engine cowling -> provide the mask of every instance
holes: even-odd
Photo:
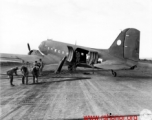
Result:
[[[31,50],[29,43],[27,43],[28,51],[29,49],[28,55],[35,55],[42,56],[42,55],[39,50]]]
[[[33,50],[29,51],[28,55],[37,55],[41,56],[42,54],[38,51],[40,50]]]

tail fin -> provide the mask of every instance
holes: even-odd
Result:
[[[138,61],[139,59],[139,50],[140,40],[139,42],[140,38],[140,31],[136,29],[132,28],[128,28],[122,31],[121,32],[113,43],[109,49],[109,52],[113,54],[113,55],[118,57],[127,59],[135,61]]]

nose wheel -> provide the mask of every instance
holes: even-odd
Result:
[[[116,77],[117,75],[117,73],[115,71],[111,70],[113,76]]]

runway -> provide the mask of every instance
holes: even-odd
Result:
[[[87,115],[105,115],[111,113],[114,115],[119,115],[138,114],[144,109],[148,109],[152,111],[152,72],[144,69],[143,73],[142,69],[138,69],[134,71],[122,71],[118,72],[119,77],[113,77],[109,71],[95,71],[94,74],[90,71],[81,70],[71,74],[66,72],[61,74],[57,75],[51,72],[46,74],[39,79],[39,84],[32,84],[32,77],[29,78],[29,85],[21,85],[21,77],[15,77],[14,81],[15,87],[11,87],[7,78],[6,80],[6,75],[1,75],[0,95],[1,107],[1,120],[37,120],[60,119],[73,119],[82,118]],[[84,74],[86,72],[89,74]]]

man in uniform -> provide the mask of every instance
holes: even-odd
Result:
[[[34,66],[36,66],[40,67],[39,63],[36,61],[35,60]]]
[[[40,64],[39,73],[41,76],[42,72],[44,65],[41,58],[40,60],[39,58]]]
[[[14,75],[14,72],[17,77],[17,73],[18,67],[14,67],[16,68],[13,68],[7,71],[7,74],[10,79],[10,85],[13,86],[14,86],[13,81],[13,73]]]
[[[28,76],[29,72],[28,71],[28,67],[25,65],[24,64],[21,68],[22,78],[22,84],[24,84],[25,82],[24,80],[26,79],[26,83],[27,85],[28,83]],[[27,64],[28,64],[28,63],[27,62]]]
[[[78,64],[80,61],[80,52],[76,51],[76,63]]]
[[[36,63],[32,70],[33,80],[33,84],[35,84],[35,82],[38,83],[39,70],[39,67]],[[37,61],[34,62],[37,63]],[[36,78],[36,82],[35,80]]]

